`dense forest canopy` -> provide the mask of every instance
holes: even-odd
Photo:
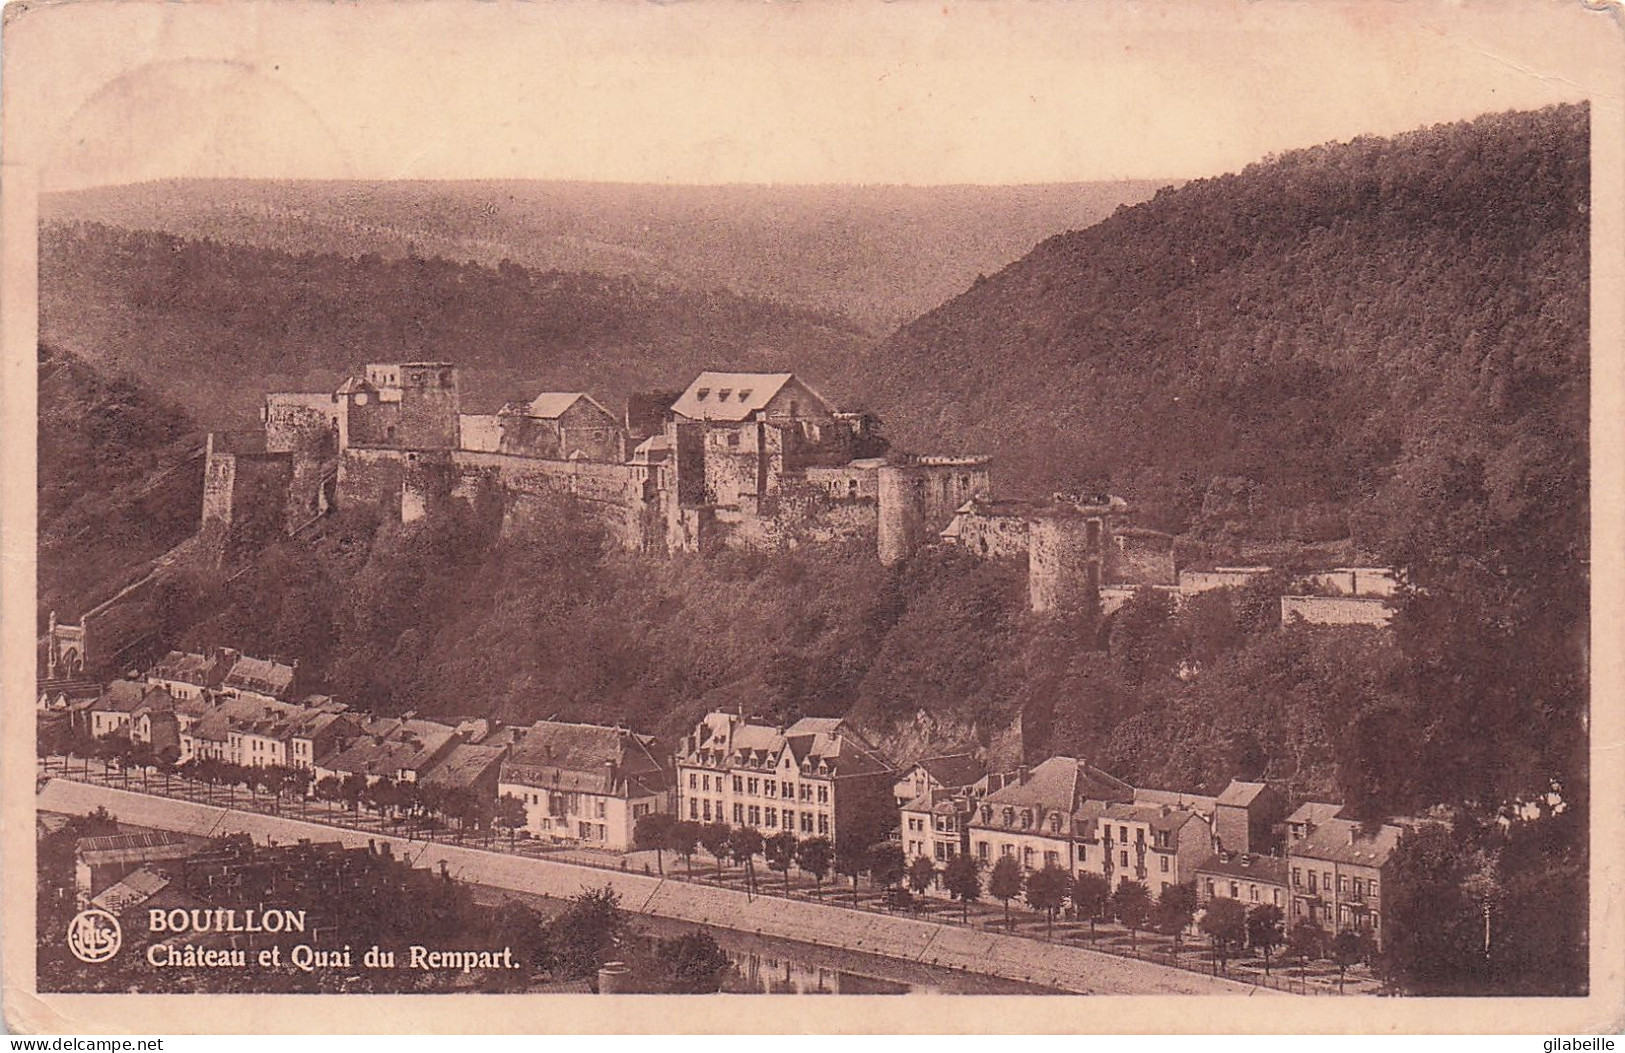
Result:
[[[128,378],[108,375],[70,354],[41,345],[38,360],[38,612],[41,624],[53,610],[72,620],[126,582],[133,568],[163,553],[196,531],[202,503],[202,436],[185,411]]]
[[[1087,229],[1051,237],[1023,259],[903,328],[876,355],[873,403],[904,443],[949,439],[999,456],[1004,480],[1039,492],[1109,477],[1114,489],[1139,501],[1172,529],[1189,526],[1213,477],[1245,477],[1258,486],[1257,512],[1324,502],[1381,516],[1381,490],[1404,464],[1441,446],[1497,448],[1523,442],[1583,451],[1587,411],[1588,110],[1562,106],[1288,153],[1231,175],[1185,183]]]
[[[461,365],[466,399],[491,411],[507,397],[533,397],[538,390],[589,390],[617,410],[630,392],[680,387],[701,368],[799,370],[824,379],[848,369],[871,339],[847,319],[721,291],[693,291],[632,277],[530,270],[511,262],[492,267],[437,258],[303,254],[91,223],[51,223],[41,231],[41,338],[106,366],[141,378],[210,427],[250,427],[266,390],[329,391],[365,363],[431,356]]]
[[[44,194],[39,207],[47,221],[84,221],[305,254],[396,259],[417,255],[497,267],[505,258],[528,269],[620,276],[696,291],[718,289],[847,316],[872,332],[883,332],[939,304],[981,274],[1001,268],[1056,231],[1087,227],[1121,204],[1146,200],[1163,183],[1137,180],[1066,184],[951,186],[644,185],[523,180],[371,181],[180,179]]]

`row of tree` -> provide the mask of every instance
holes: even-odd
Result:
[[[310,770],[290,765],[245,765],[214,757],[198,755],[181,761],[174,746],[158,748],[116,732],[99,737],[56,721],[42,725],[36,742],[39,757],[63,756],[89,762],[95,759],[118,771],[126,783],[134,776],[149,790],[153,776],[162,777],[165,793],[176,778],[204,787],[211,798],[216,788],[223,790],[232,804],[238,790],[246,790],[254,802],[263,794],[277,811],[285,800],[302,804],[311,799],[344,806],[357,815],[364,807],[382,819],[401,819],[413,832],[455,828],[458,837],[500,826],[512,832],[525,824],[523,802],[509,794],[493,803],[468,787],[439,785],[383,776],[369,778],[357,773],[317,777]]]
[[[900,845],[889,840],[866,846],[857,841],[832,842],[822,837],[800,839],[786,830],[765,838],[754,828],[682,820],[665,812],[640,817],[633,832],[637,848],[654,851],[662,874],[664,852],[671,851],[684,860],[692,877],[692,856],[703,847],[720,871],[731,863],[743,868],[753,888],[755,859],[761,855],[768,868],[783,875],[787,894],[792,866],[811,877],[819,888],[832,870],[851,878],[855,904],[861,875],[887,891],[887,905],[900,909],[912,907],[914,898],[937,884],[961,905],[962,919],[968,921],[969,906],[985,896],[1003,902],[1005,926],[1012,929],[1010,902],[1020,899],[1046,919],[1046,933],[1052,936],[1055,917],[1069,906],[1075,917],[1088,920],[1093,941],[1098,921],[1115,920],[1129,930],[1132,945],[1141,930],[1172,937],[1176,954],[1194,924],[1209,938],[1214,957],[1224,969],[1235,954],[1249,946],[1263,957],[1267,975],[1274,950],[1287,943],[1301,960],[1330,956],[1342,971],[1371,955],[1372,947],[1364,933],[1349,929],[1332,936],[1307,919],[1294,926],[1289,940],[1281,907],[1261,903],[1248,910],[1238,901],[1216,897],[1202,908],[1193,884],[1170,885],[1155,897],[1142,881],[1123,881],[1114,889],[1106,876],[1090,873],[1073,874],[1051,863],[1040,869],[1025,869],[1013,855],[1001,856],[985,874],[981,859],[964,853],[954,856],[940,869],[928,858],[919,855],[909,862]]]

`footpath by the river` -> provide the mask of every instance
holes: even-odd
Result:
[[[53,777],[40,788],[37,805],[41,810],[83,815],[103,806],[123,822],[199,836],[247,833],[259,843],[288,843],[305,838],[360,847],[372,842],[389,844],[391,852],[421,868],[443,868],[454,877],[481,885],[554,898],[569,898],[585,888],[611,886],[626,908],[635,912],[900,960],[989,975],[1077,994],[1225,994],[1241,996],[1273,992],[1245,983],[1065,945],[914,919],[862,912],[819,903],[746,893],[728,888],[666,880],[658,876],[604,870],[551,859],[538,859],[444,843],[430,842],[124,790]]]

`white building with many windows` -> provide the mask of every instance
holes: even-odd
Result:
[[[1027,869],[1038,869],[1051,864],[1076,873],[1079,867],[1078,842],[1084,831],[1084,806],[1089,803],[1133,801],[1133,787],[1082,760],[1070,757],[1052,757],[1030,770],[1019,769],[1014,780],[981,800],[969,822],[970,851],[989,868],[1002,856],[1013,856]]]
[[[678,818],[756,828],[765,838],[787,831],[800,838],[825,837],[832,841],[846,833],[866,838],[878,837],[895,813],[894,772],[869,742],[839,718],[803,718],[785,729],[753,722],[732,713],[712,712],[683,741],[676,757]]]

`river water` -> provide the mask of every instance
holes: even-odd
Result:
[[[738,970],[738,979],[726,988],[730,993],[883,995],[910,994],[1057,994],[1051,988],[909,961],[905,961],[647,915],[637,915],[637,925],[653,935],[665,938],[700,929],[709,932]],[[483,902],[500,903],[504,898],[522,900],[544,915],[563,909],[563,901],[476,885],[476,898]]]

